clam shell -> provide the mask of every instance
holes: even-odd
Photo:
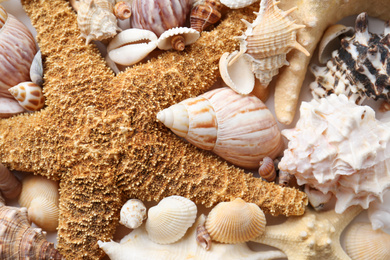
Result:
[[[206,220],[205,226],[210,235],[213,240],[224,243],[233,243],[231,244],[246,242],[262,234],[265,230],[266,220],[264,213],[255,203],[247,203],[241,199],[238,198],[230,202],[221,202],[211,210]]]
[[[220,0],[221,3],[226,6],[232,9],[238,9],[243,8],[252,4],[261,0]]]
[[[180,196],[170,196],[162,200],[155,206],[150,208],[148,212],[148,217],[145,227],[149,237],[153,241],[160,244],[169,244],[177,241],[184,236],[188,228],[192,226],[195,221],[197,213],[197,209],[195,203],[188,199]]]
[[[146,208],[144,204],[140,200],[136,199],[129,199],[122,207],[120,213],[120,223],[125,226],[132,229],[138,228],[143,222],[146,218]]]
[[[177,27],[168,30],[161,34],[159,38],[157,43],[157,47],[162,50],[170,50],[168,49],[183,50],[185,46],[179,47],[171,40],[176,36],[180,36],[183,37],[182,42],[183,45],[189,45],[193,43],[200,37],[200,33],[194,29],[183,27]]]
[[[42,92],[42,88],[38,85],[32,82],[22,82],[17,85],[9,89],[9,91],[12,95],[19,103],[22,107],[29,111],[36,111],[41,109],[44,105],[45,99]]]

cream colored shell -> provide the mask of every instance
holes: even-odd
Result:
[[[134,229],[140,227],[143,222],[146,218],[146,208],[142,201],[141,201],[137,199],[129,199],[122,207],[120,213],[120,223],[125,226],[131,229]]]
[[[241,243],[246,242],[259,236],[265,231],[266,219],[262,210],[254,203],[246,203],[243,199],[238,198],[230,202],[221,202],[210,211],[206,221],[205,226],[210,235],[213,240],[224,243]]]
[[[7,90],[12,94],[12,95],[19,103],[23,108],[29,111],[37,111],[44,107],[45,102],[45,98],[43,95],[42,88],[38,85],[32,82],[22,82]]]
[[[166,50],[173,49],[177,50],[173,41],[171,40],[176,36],[181,36],[182,38],[183,44],[185,45],[189,45],[195,42],[200,37],[200,33],[194,29],[190,28],[182,27],[176,27],[168,30],[161,34],[159,38],[157,43],[157,47],[162,50]],[[184,45],[183,47],[184,50]]]
[[[243,8],[261,0],[220,0],[221,3],[228,7],[232,9],[236,9]]]

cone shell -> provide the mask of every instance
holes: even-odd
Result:
[[[200,0],[195,3],[191,11],[190,20],[191,28],[196,30],[199,32],[201,32],[206,28],[213,24],[217,23],[221,18],[221,13],[222,5],[219,0]]]
[[[155,242],[161,244],[167,244],[174,243],[184,236],[188,228],[192,226],[195,221],[197,213],[197,209],[195,203],[188,199],[180,196],[170,196],[160,201],[158,205],[150,208],[148,212],[148,218],[146,222],[146,230],[150,239]]]
[[[238,94],[229,88],[225,87],[210,91],[198,97],[185,100],[166,109],[158,113],[157,118],[173,131],[173,132],[201,149],[210,150],[233,164],[246,168],[257,169],[259,165],[259,161],[266,156],[276,158],[283,151],[284,144],[275,119],[271,113],[264,104],[256,97],[252,95],[242,95]]]
[[[352,260],[364,260],[369,259],[382,260],[386,260],[390,259],[390,250],[389,246],[390,242],[390,235],[386,233],[381,230],[373,230],[369,223],[355,223],[346,231],[345,238],[345,246],[347,254],[351,257]]]
[[[35,176],[31,175],[26,177],[22,180],[23,186],[22,191],[19,198],[19,203],[22,207],[26,207],[28,210],[28,215],[30,220],[43,229],[49,231],[55,231],[58,225],[59,209],[59,201],[58,182],[50,180],[44,177],[40,176]]]
[[[132,229],[138,228],[143,222],[146,218],[146,208],[144,204],[140,200],[136,199],[129,199],[122,207],[120,213],[120,223],[125,226]]]
[[[17,85],[9,89],[9,91],[12,95],[19,103],[22,107],[29,111],[35,111],[39,110],[44,106],[45,100],[45,99],[42,92],[42,88],[38,85],[32,82],[22,82]]]
[[[264,213],[255,203],[247,203],[241,199],[238,198],[230,202],[221,202],[211,210],[206,220],[205,226],[210,235],[213,240],[224,243],[231,243],[233,244],[246,242],[262,234],[265,230],[266,220]]]

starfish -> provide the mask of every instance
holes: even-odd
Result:
[[[10,169],[42,175],[60,182],[60,211],[58,233],[58,250],[68,259],[99,259],[105,254],[97,245],[98,240],[107,241],[112,238],[119,221],[119,211],[123,203],[130,198],[137,198],[144,201],[158,201],[170,195],[180,195],[209,207],[221,201],[227,201],[237,197],[257,204],[266,212],[275,215],[302,215],[308,199],[305,194],[293,188],[284,188],[274,184],[265,182],[228,163],[211,153],[203,151],[180,139],[155,119],[157,112],[184,99],[196,96],[206,91],[217,80],[219,59],[223,52],[229,52],[238,47],[238,42],[231,37],[241,34],[244,27],[240,19],[253,19],[253,8],[229,12],[219,26],[212,31],[203,33],[198,42],[183,52],[167,52],[146,63],[135,66],[115,76],[94,44],[86,45],[77,26],[76,15],[65,0],[22,0],[22,4],[37,31],[37,38],[44,60],[44,93],[46,100],[46,107],[37,113],[20,115],[0,121],[0,161]]]
[[[314,210],[308,207],[303,216],[289,218],[282,224],[266,226],[265,232],[253,241],[275,247],[283,251],[289,260],[308,260],[323,259],[348,260],[351,258],[343,251],[340,241],[340,236],[343,231],[348,225],[363,209],[359,206],[352,206],[346,210],[343,214],[336,213],[333,209],[323,212]]]

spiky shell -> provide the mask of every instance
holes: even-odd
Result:
[[[177,27],[168,30],[162,33],[159,38],[157,43],[157,47],[162,50],[167,50],[171,49],[178,50],[184,50],[185,46],[194,43],[200,36],[199,32],[191,28],[181,27]],[[181,37],[179,38],[174,38],[176,37]],[[179,40],[174,40],[177,39]]]
[[[189,227],[191,227],[195,221],[197,213],[197,208],[194,202],[186,198],[179,196],[171,196],[163,199],[156,206],[152,207],[148,210],[148,217],[145,228],[150,239],[156,243],[163,244],[169,244],[177,241],[184,236]]]
[[[243,8],[252,4],[260,0],[220,0],[222,4],[232,9],[238,9]]]
[[[0,164],[0,188],[1,194],[3,194],[6,198],[10,199],[14,199],[18,197],[22,189],[22,185],[18,178],[6,167],[2,164]]]
[[[35,111],[39,110],[44,106],[45,100],[45,99],[42,92],[42,88],[38,85],[32,82],[21,82],[15,86],[7,90],[9,90],[9,91],[12,95],[19,103],[22,107],[29,111]]]
[[[122,207],[120,213],[120,223],[125,226],[132,229],[138,228],[143,222],[146,218],[146,208],[142,201],[141,201],[137,199],[129,199]]]
[[[162,111],[157,114],[157,118],[176,134],[184,138],[199,148],[212,151],[226,160],[232,163],[245,168],[257,168],[260,160],[266,156],[273,158],[277,157],[284,147],[283,141],[275,119],[272,114],[262,102],[256,97],[252,95],[242,95],[238,94],[229,88],[225,87],[206,92],[202,95],[195,98],[189,98]]]
[[[385,33],[381,35],[368,32],[368,18],[366,13],[362,13],[356,18],[355,29],[356,32],[354,36],[345,38],[341,40],[341,48],[332,52],[332,57],[327,63],[325,67],[321,67],[314,65],[311,66],[311,70],[316,79],[310,86],[314,98],[320,98],[332,94],[343,94],[347,96],[356,103],[360,104],[364,101],[366,97],[372,98],[375,100],[379,99],[390,100],[390,79],[388,70],[390,53],[390,24],[386,23]]]
[[[346,231],[345,238],[345,246],[347,254],[351,257],[352,260],[363,260],[367,259],[384,260],[390,259],[390,250],[389,246],[390,242],[390,235],[381,230],[373,230],[369,223],[355,223]]]
[[[202,0],[195,2],[192,8],[190,16],[190,22],[191,28],[196,30],[199,32],[201,32],[206,28],[213,24],[217,23],[221,19],[221,15],[222,5],[220,0]]]
[[[8,89],[18,84],[18,83],[30,80],[29,76],[30,66],[37,50],[33,35],[31,33],[25,25],[18,20],[12,15],[7,13],[4,8],[5,7],[0,6],[0,68],[0,96],[2,97],[13,98]]]
[[[230,202],[221,202],[211,210],[206,220],[205,227],[213,240],[224,243],[241,243],[246,242],[262,234],[265,230],[266,220],[264,213],[255,203],[246,203],[243,199],[237,198]]]

